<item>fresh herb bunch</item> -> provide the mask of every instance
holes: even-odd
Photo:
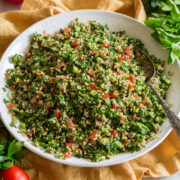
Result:
[[[0,137],[0,170],[5,170],[13,166],[14,165],[14,161],[20,161],[20,159],[24,157],[22,152],[22,148],[24,144],[24,142],[17,142],[14,138],[13,140],[9,140],[4,137]]]
[[[170,15],[164,14],[166,13],[158,14],[153,14],[154,16],[153,18],[149,18],[149,19],[145,21],[145,24],[154,30],[155,32],[152,33],[152,36],[159,42],[165,46],[165,49],[169,49],[170,50],[169,55],[167,60],[168,64],[172,64],[175,60],[175,59],[179,60],[180,56],[180,10],[176,4],[178,4],[179,3],[180,5],[180,0],[176,1],[176,3],[172,0],[167,0],[168,6],[170,9]]]
[[[151,14],[156,12],[157,13],[162,13],[162,12],[166,14],[170,14],[170,11],[171,9],[168,4],[166,0],[142,0],[142,2],[144,6],[145,10],[147,14],[147,15],[151,15]],[[180,0],[174,0],[175,4],[178,6],[180,6]]]

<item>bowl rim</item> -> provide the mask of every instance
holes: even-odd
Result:
[[[114,161],[114,162],[98,164],[101,162],[105,162],[104,161],[96,162],[91,162],[91,165],[89,162],[89,165],[83,165],[83,162],[81,163],[76,164],[77,161],[73,162],[67,161],[62,159],[54,158],[47,156],[46,153],[41,150],[41,152],[39,152],[36,150],[36,146],[34,149],[31,149],[31,146],[28,140],[24,142],[24,147],[25,147],[32,152],[39,156],[52,161],[63,164],[68,165],[76,166],[81,167],[97,167],[110,166],[123,163],[137,158],[145,154],[150,151],[156,147],[169,135],[173,128],[169,127],[168,130],[164,136],[154,144],[150,147],[139,154],[135,155],[133,156],[135,157],[129,157],[119,162]],[[30,29],[34,27],[38,24],[41,24],[42,22],[52,18],[68,14],[71,14],[85,12],[90,12],[103,13],[111,15],[117,15],[131,20],[143,26],[149,30],[151,31],[151,29],[144,24],[139,21],[138,20],[126,15],[120,13],[108,11],[108,10],[87,9],[81,9],[83,10],[74,10],[56,14],[45,18],[33,24],[20,33],[9,45],[4,52],[0,59],[1,59],[0,64],[0,69],[1,69],[3,62],[4,64],[6,54],[7,54],[10,49],[15,45],[17,40],[25,33]],[[5,121],[5,117],[1,112],[1,108],[0,110],[0,116],[2,119],[2,121],[5,126],[10,134],[18,140],[21,141],[21,139],[18,135],[18,133],[13,133],[13,132],[10,127],[9,122],[7,122]]]

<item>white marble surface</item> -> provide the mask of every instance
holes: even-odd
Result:
[[[15,4],[7,3],[2,0],[0,0],[0,12],[2,12],[16,10],[20,9],[21,5],[19,4]],[[154,178],[144,178],[144,180],[180,180],[180,172],[176,173],[175,175],[168,177]]]

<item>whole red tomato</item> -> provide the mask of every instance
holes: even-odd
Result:
[[[30,180],[27,174],[20,168],[14,165],[12,167],[6,170],[0,170],[0,180],[3,178],[3,180]]]
[[[21,3],[25,0],[4,0],[5,2],[16,3]]]

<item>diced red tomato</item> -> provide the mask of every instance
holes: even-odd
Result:
[[[141,119],[137,116],[135,115],[134,115],[134,119],[138,121]]]
[[[68,139],[68,143],[73,143],[73,139]]]
[[[70,34],[65,32],[61,34],[63,35],[61,36],[68,36]]]
[[[14,82],[10,83],[9,87],[12,89],[14,89],[16,87],[14,83],[12,83]]]
[[[116,98],[118,96],[119,92],[116,90],[112,93],[111,93],[110,97],[112,98]]]
[[[74,126],[73,122],[70,120],[68,120],[67,123],[68,127],[71,128]]]
[[[9,81],[11,79],[8,77],[6,77],[6,81]]]
[[[151,104],[147,104],[147,107],[150,108],[153,106]]]
[[[92,54],[96,55],[101,54],[101,51],[96,51]]]
[[[113,138],[116,138],[118,136],[118,132],[115,130],[111,130],[111,136],[112,134]]]
[[[26,131],[26,133],[24,133],[28,136],[31,136],[35,134],[35,131],[33,130],[30,132]]]
[[[134,115],[132,114],[129,115],[131,119],[134,119]]]
[[[143,102],[148,102],[146,101],[148,100],[146,96],[143,100]]]
[[[94,129],[91,136],[92,139],[96,139],[97,135],[97,131],[98,130]]]
[[[73,48],[74,47],[78,47],[79,45],[79,43],[77,39],[75,39],[72,43]]]
[[[91,83],[89,86],[90,88],[96,91],[99,89],[95,87],[94,83]]]
[[[109,98],[109,96],[107,92],[104,92],[104,95],[102,97],[105,99]]]
[[[134,96],[136,99],[137,101],[139,98],[139,97],[136,93]]]
[[[73,152],[77,153],[81,151],[79,148],[77,148],[73,150],[75,151]]]
[[[126,55],[126,54],[123,53],[123,61],[125,61],[129,62],[129,60]]]
[[[46,86],[45,84],[42,84],[42,87],[43,89],[47,87]]]
[[[68,36],[70,32],[70,29],[69,28],[65,28],[63,31],[65,32],[61,35],[65,36]]]
[[[108,43],[105,41],[103,45],[104,45],[105,48],[108,48],[109,47],[109,43]]]
[[[122,116],[118,119],[120,119],[120,121],[124,123],[125,121],[125,117]]]
[[[80,63],[82,59],[81,55],[78,55],[78,60]]]
[[[15,108],[18,106],[12,103],[9,104],[7,106],[8,109]]]
[[[46,106],[49,110],[51,107],[51,103],[49,102],[48,103],[47,101]]]
[[[55,79],[51,78],[50,77],[49,81],[51,84],[55,84],[56,83]]]
[[[110,60],[108,58],[105,62],[105,65],[109,65]]]
[[[95,72],[94,71],[91,71],[87,72],[88,75],[92,77]]]
[[[118,107],[118,105],[117,104],[113,104],[113,109],[117,109]]]
[[[60,78],[59,77],[55,77],[56,82],[60,80]]]
[[[39,100],[39,105],[43,106],[44,104],[45,103],[41,100],[40,102]]]
[[[131,114],[129,115],[131,119],[134,119],[138,121],[141,119],[137,116],[132,114]]]
[[[119,71],[118,73],[119,75],[123,75],[125,74],[121,71]]]
[[[56,55],[52,55],[50,58],[50,61],[53,61],[56,57]]]
[[[130,82],[134,84],[134,79],[130,74],[129,78]]]
[[[61,115],[61,111],[58,109],[54,111],[54,114],[58,119]]]
[[[119,61],[122,61],[122,55],[119,55],[118,58]]]
[[[56,68],[60,68],[61,66],[62,65],[58,63],[56,66]]]
[[[130,47],[126,47],[126,53],[129,57],[131,54]]]
[[[70,33],[70,29],[68,28],[66,28],[62,31],[69,33]]]
[[[36,103],[37,97],[35,97],[30,100],[30,101],[32,104]]]
[[[68,143],[66,143],[66,146],[69,148],[73,148],[71,147],[75,144],[72,142]]]
[[[64,158],[70,158],[72,154],[71,152],[64,152]]]
[[[121,61],[119,62],[127,60],[126,56],[123,52],[122,54],[118,56],[118,60]]]
[[[129,140],[125,140],[124,143],[126,144],[130,144]]]
[[[128,88],[128,89],[130,92],[134,90],[134,86],[133,85],[129,85]]]
[[[98,127],[102,126],[102,121],[98,120],[95,121],[95,126]]]

